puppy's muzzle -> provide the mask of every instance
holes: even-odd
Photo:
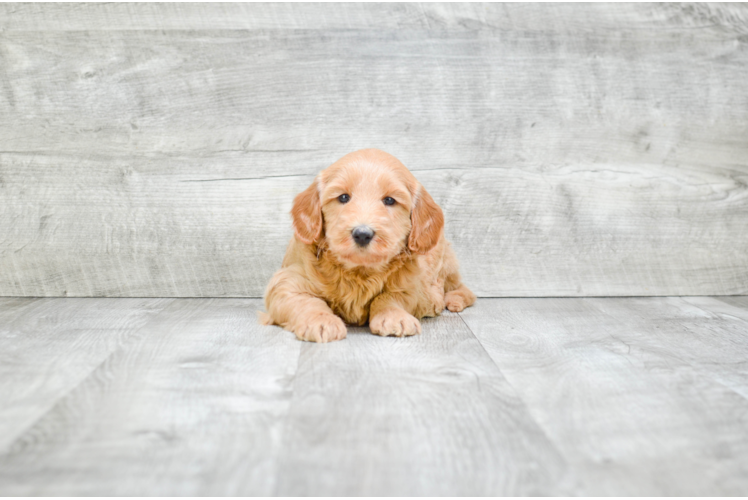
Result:
[[[370,243],[373,238],[375,234],[374,230],[367,226],[359,226],[354,228],[352,232],[352,236],[356,244],[360,247],[366,247]]]

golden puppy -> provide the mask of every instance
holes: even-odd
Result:
[[[444,219],[441,209],[405,166],[393,156],[377,149],[367,149],[348,154],[320,173],[309,187],[295,198],[292,210],[294,233],[280,269],[269,282],[264,298],[268,314],[260,315],[263,324],[277,324],[293,332],[302,340],[324,342],[346,338],[346,323],[363,325],[368,321],[372,333],[380,335],[408,336],[421,333],[420,318],[439,315],[444,308],[457,312],[473,304],[477,298],[460,280],[456,256],[443,234]]]

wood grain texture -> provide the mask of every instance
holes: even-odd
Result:
[[[5,495],[269,495],[274,489],[276,455],[290,398],[290,385],[297,365],[300,344],[291,335],[285,336],[272,329],[258,326],[255,315],[261,301],[232,299],[214,300],[181,299],[172,303],[68,393],[54,403],[41,391],[30,392],[26,397],[53,404],[46,413],[3,449],[0,458],[0,492]],[[17,347],[27,349],[25,364],[48,362],[49,354],[21,344]],[[108,312],[90,308],[104,319],[112,319]],[[75,317],[69,320],[72,329],[77,323]]]
[[[294,195],[309,184],[315,173],[349,151],[376,146],[402,158],[442,206],[467,284],[482,296],[718,295],[748,293],[748,91],[748,8],[744,5],[599,4],[594,6],[494,4],[347,4],[343,6],[284,4],[2,4],[0,12],[0,168],[0,296],[259,296],[280,261],[291,231],[287,213]]]
[[[319,3],[193,3],[186,5],[113,3],[105,4],[81,4],[59,3],[47,6],[31,3],[7,3],[0,5],[0,31],[63,31],[128,29],[132,30],[219,29],[396,29],[400,28],[465,30],[486,29],[500,29],[553,32],[602,32],[612,29],[640,30],[657,28],[665,24],[679,28],[735,32],[746,34],[747,11],[736,5],[698,4],[679,5],[608,3],[591,4],[582,9],[572,4],[554,3],[519,4],[487,3],[403,3],[391,5],[379,3],[345,3],[332,7]]]
[[[158,299],[79,299],[75,300],[53,299],[0,299],[0,412],[0,449],[5,449],[17,437],[27,431],[55,405],[102,364],[168,304],[170,300]]]
[[[374,337],[363,328],[352,328],[346,341],[323,345],[303,343],[278,327],[259,326],[255,319],[260,299],[1,299],[0,304],[0,489],[1,495],[437,495],[746,495],[748,491],[747,376],[748,342],[748,302],[743,298],[483,299],[464,312],[423,321],[423,335],[404,339]]]
[[[487,354],[456,314],[447,313],[438,319],[424,321],[422,335],[405,339],[382,338],[371,335],[366,328],[353,328],[346,340],[328,345],[304,344],[294,385],[275,494],[286,496],[308,495],[427,496],[540,495],[560,491],[566,466]]]
[[[744,360],[748,358],[748,322],[722,312],[727,306],[713,299],[694,299],[698,306],[677,298],[617,299],[484,299],[461,315],[570,466],[577,495],[745,495],[748,490],[748,435],[745,431],[745,417],[748,406],[745,390]]]
[[[645,326],[655,324],[653,331],[639,340],[646,348],[654,350],[667,349],[670,356],[686,362],[702,377],[714,380],[748,399],[748,320],[748,308],[744,305],[730,305],[711,297],[687,297],[679,299],[671,298],[659,303],[652,303],[639,298],[626,302],[625,309],[606,301],[596,302],[599,307],[634,331],[646,331]]]
[[[732,305],[744,310],[748,309],[748,296],[733,296],[729,297],[721,297],[718,299],[730,305]]]

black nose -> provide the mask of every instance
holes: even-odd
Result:
[[[358,246],[363,247],[367,246],[373,238],[375,233],[372,229],[367,226],[359,226],[353,229],[352,234],[354,240]]]

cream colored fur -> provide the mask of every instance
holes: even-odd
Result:
[[[403,336],[421,333],[420,318],[439,315],[445,307],[452,311],[460,311],[476,302],[476,296],[461,283],[456,256],[443,233],[444,220],[441,209],[405,166],[390,154],[374,149],[367,149],[348,154],[320,173],[312,184],[296,197],[292,211],[295,233],[289,245],[280,270],[273,276],[266,290],[265,302],[268,313],[261,316],[261,323],[281,325],[302,340],[325,342],[346,338],[346,324],[369,325],[373,334]],[[358,225],[367,225],[376,231],[374,238],[366,248],[357,247],[350,233]],[[388,196],[397,201],[391,206],[385,205],[383,201]],[[338,197],[347,193],[351,200],[342,204]]]

